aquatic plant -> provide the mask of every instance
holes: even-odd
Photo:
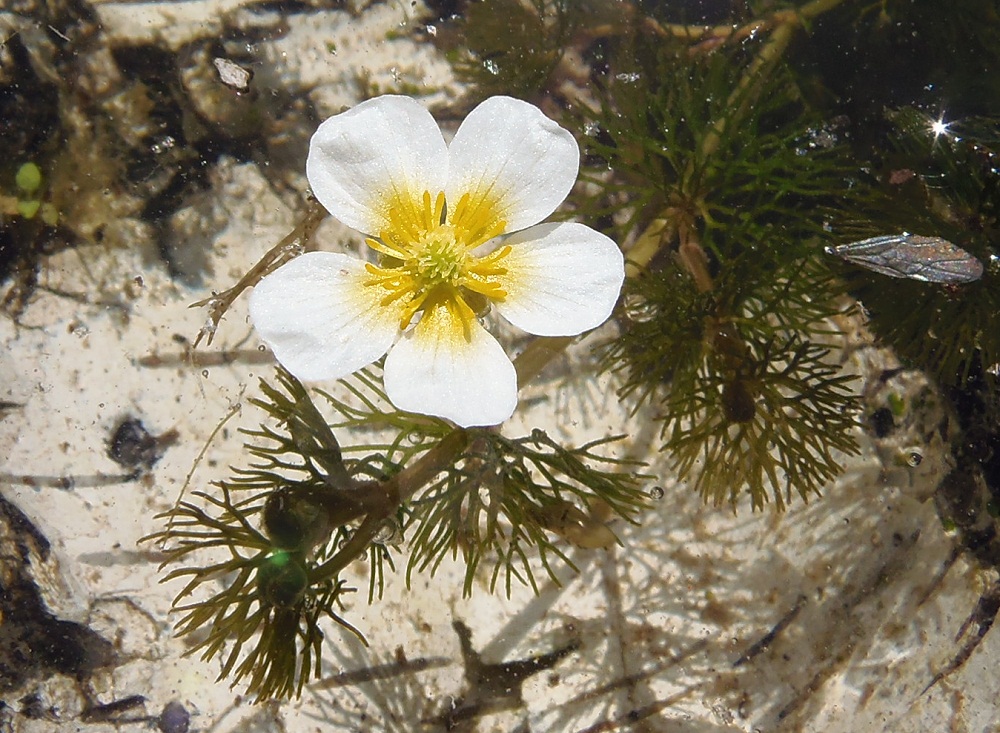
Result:
[[[37,164],[33,162],[23,163],[17,170],[14,179],[16,195],[5,195],[0,192],[0,215],[21,217],[26,220],[32,220],[37,214],[47,226],[55,226],[58,221],[58,212],[51,203],[43,202],[41,195],[43,191],[43,175]]]
[[[615,438],[575,447],[559,445],[540,429],[514,440],[491,430],[456,428],[441,419],[399,412],[387,400],[376,371],[362,370],[342,384],[355,399],[349,402],[321,393],[339,417],[329,424],[304,386],[289,373],[279,368],[276,387],[261,380],[262,397],[250,400],[271,419],[248,433],[247,452],[257,460],[207,491],[198,491],[161,516],[166,526],[146,539],[159,543],[175,567],[163,580],[186,579],[174,605],[183,614],[177,625],[179,635],[198,634],[192,653],[224,659],[220,678],[246,679],[249,691],[259,698],[297,696],[307,682],[320,676],[321,625],[325,618],[361,638],[338,608],[349,589],[340,574],[359,556],[369,557],[369,601],[380,598],[387,567],[395,569],[393,546],[406,541],[410,549],[406,577],[435,570],[449,554],[466,562],[465,593],[471,593],[478,569],[490,564],[490,588],[500,585],[509,593],[514,582],[534,585],[539,569],[555,579],[554,560],[572,567],[561,541],[588,548],[605,547],[618,541],[606,522],[613,516],[635,521],[647,498],[635,466],[599,451]],[[360,426],[382,428],[395,436],[389,443],[341,446],[333,432]],[[202,560],[221,548],[224,558]],[[215,589],[222,576],[229,578],[224,587]]]
[[[839,473],[843,456],[855,452],[856,396],[830,355],[829,339],[837,329],[831,319],[841,311],[838,286],[816,249],[864,195],[848,150],[838,141],[836,128],[817,119],[797,94],[794,79],[785,67],[759,64],[766,54],[746,58],[743,48],[692,56],[685,45],[659,43],[655,49],[639,39],[622,56],[623,69],[603,79],[595,91],[600,107],[579,113],[593,164],[585,173],[594,185],[590,197],[577,200],[582,212],[609,220],[615,239],[635,242],[628,254],[632,269],[622,313],[622,334],[607,350],[605,365],[624,374],[624,393],[656,404],[662,419],[663,448],[679,474],[712,503],[736,506],[745,491],[756,509],[771,499],[780,510],[794,493],[806,499]]]
[[[595,549],[616,543],[614,519],[638,522],[645,504],[643,468],[615,457],[615,437],[574,447],[538,428],[512,438],[501,424],[515,408],[516,386],[530,382],[581,333],[606,320],[622,280],[615,241],[625,249],[624,297],[593,369],[613,373],[624,398],[656,415],[666,471],[716,505],[783,508],[819,495],[858,447],[859,400],[833,352],[848,305],[845,287],[862,296],[877,329],[918,365],[934,367],[941,379],[998,354],[981,329],[996,300],[973,306],[938,284],[899,282],[869,290],[878,275],[851,269],[824,248],[903,229],[945,237],[989,262],[997,214],[993,143],[984,131],[972,143],[907,132],[907,110],[892,112],[898,155],[880,156],[814,87],[807,66],[794,63],[791,42],[822,14],[847,11],[844,0],[753,6],[732,23],[704,26],[674,22],[632,5],[615,16],[604,3],[539,0],[500,4],[510,12],[491,15],[474,3],[459,24],[463,41],[449,49],[457,70],[472,86],[465,106],[494,95],[548,92],[550,112],[584,144],[583,180],[561,215],[589,222],[526,229],[557,250],[551,260],[569,281],[580,272],[557,233],[569,233],[595,256],[597,303],[549,297],[562,279],[544,281],[545,304],[559,306],[560,328],[512,310],[516,234],[487,254],[472,251],[490,238],[536,224],[553,212],[575,179],[576,145],[522,102],[491,100],[563,150],[552,158],[534,148],[518,161],[559,178],[529,214],[484,198],[469,180],[452,188],[450,155],[432,118],[411,100],[374,100],[323,124],[308,175],[321,204],[310,204],[299,225],[231,288],[200,303],[211,308],[207,340],[234,299],[251,286],[252,319],[283,365],[253,401],[268,417],[246,436],[251,464],[164,514],[165,528],[153,536],[178,567],[167,577],[188,579],[178,599],[181,634],[195,634],[204,657],[223,656],[223,676],[245,681],[258,698],[297,695],[318,674],[323,621],[360,635],[346,619],[344,569],[360,556],[369,558],[368,599],[376,603],[403,547],[406,581],[435,572],[448,557],[464,562],[463,592],[470,594],[480,573],[509,594],[516,582],[536,588],[539,571],[558,581],[557,565],[572,566],[566,546]],[[500,371],[450,349],[413,348],[421,329],[444,322],[450,348],[491,336],[477,323],[491,301],[494,310],[536,336],[513,361],[491,346]],[[385,199],[389,169],[366,169],[358,155],[328,160],[344,139],[365,150],[362,132],[398,148],[390,119],[406,118],[420,134],[407,184]],[[303,254],[325,212],[368,234],[373,263],[330,253]],[[944,349],[931,349],[926,339],[927,312],[888,315],[911,289],[961,324]],[[900,159],[915,176],[915,186],[896,190],[882,169]],[[497,377],[485,396],[471,394],[464,369]],[[338,391],[309,390],[297,379],[340,378]],[[485,204],[485,213],[470,223],[471,204]],[[855,11],[859,22],[880,25],[867,11]],[[215,584],[222,573],[236,579],[220,591]],[[565,60],[588,57],[584,70]]]
[[[865,306],[874,327],[907,362],[928,371],[943,386],[961,386],[978,367],[995,371],[1000,359],[1000,335],[994,325],[1000,304],[1000,272],[995,264],[1000,247],[1000,136],[997,131],[1000,118],[973,117],[945,123],[913,108],[902,108],[889,112],[888,152],[877,162],[886,183],[877,200],[887,201],[892,213],[885,218],[899,231],[936,234],[969,252],[986,265],[981,279],[971,283],[951,286],[916,281],[898,281],[889,286],[879,276],[844,268],[849,288]],[[872,230],[858,227],[852,233]]]
[[[312,138],[306,171],[318,201],[345,223],[369,235],[365,242],[379,257],[377,265],[340,253],[308,252],[263,278],[251,294],[250,311],[255,327],[283,365],[299,377],[316,380],[344,377],[387,353],[384,368],[385,389],[396,406],[409,411],[445,417],[462,426],[499,424],[514,412],[517,389],[515,370],[497,341],[480,324],[478,316],[491,308],[526,332],[549,336],[576,335],[604,323],[616,302],[624,276],[622,254],[613,240],[580,223],[539,225],[560,204],[576,180],[579,154],[574,138],[528,103],[505,97],[489,98],[470,113],[448,146],[430,114],[413,99],[383,95],[325,121]],[[380,154],[383,149],[396,151],[392,158]]]
[[[611,19],[616,15],[613,9],[603,4],[576,0],[532,0],[526,3],[519,0],[500,0],[492,3],[470,3],[461,20],[461,44],[450,49],[453,64],[459,78],[473,83],[472,90],[473,99],[498,94],[511,95],[529,99],[546,90],[553,75],[577,33],[602,22],[596,13]]]

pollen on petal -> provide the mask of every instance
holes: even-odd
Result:
[[[296,376],[306,380],[335,379],[345,376],[377,359],[385,353],[399,335],[398,319],[400,308],[399,303],[382,303],[382,293],[366,285],[368,274],[362,261],[340,253],[314,252],[302,255],[264,278],[255,288],[250,297],[250,314],[255,327],[280,363]]]
[[[582,224],[574,223],[536,225],[507,239],[511,252],[501,261],[507,271],[494,277],[507,296],[495,301],[498,312],[518,328],[533,334],[545,336],[571,336],[594,328],[609,318],[619,296],[624,278],[624,261],[620,250],[611,239]]]
[[[347,111],[323,122],[312,138],[306,167],[309,183],[321,204],[343,223],[368,235],[377,235],[386,226],[385,197],[407,193],[414,183],[420,183],[418,197],[425,190],[438,191],[443,189],[448,177],[449,159],[447,147],[436,122],[423,105],[408,97],[387,95],[368,100]]]
[[[516,375],[512,364],[499,344],[474,318],[468,322],[452,306],[443,301],[425,310],[422,319],[390,350],[385,363],[384,382],[388,396],[395,406],[402,410],[447,418],[464,427],[493,425],[501,423],[512,414],[517,402]]]
[[[467,116],[449,145],[449,171],[446,192],[451,206],[467,191],[475,204],[479,199],[506,221],[504,233],[520,230],[537,223],[549,216],[568,194],[576,179],[579,166],[579,148],[572,135],[546,116],[535,105],[507,97],[493,97],[484,101]]]

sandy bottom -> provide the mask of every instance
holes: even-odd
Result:
[[[716,511],[670,480],[640,527],[615,526],[625,546],[605,551],[572,551],[579,572],[542,586],[539,596],[516,586],[510,598],[489,594],[484,578],[470,599],[461,597],[463,567],[445,565],[434,578],[418,578],[408,591],[401,576],[389,577],[384,600],[369,607],[362,592],[350,600],[344,615],[369,637],[369,649],[331,627],[324,646],[328,679],[310,687],[299,701],[253,705],[218,676],[218,663],[184,657],[185,644],[172,637],[170,606],[177,584],[159,584],[158,553],[138,539],[160,528],[153,515],[171,508],[211,433],[228,413],[233,415],[195,470],[191,486],[201,488],[247,460],[237,428],[258,425],[262,414],[246,402],[274,366],[251,332],[243,300],[228,314],[213,345],[192,357],[189,349],[205,315],[187,305],[230,283],[294,225],[294,213],[254,166],[225,163],[215,172],[208,202],[184,226],[212,232],[204,286],[178,284],[140,240],[130,249],[83,248],[51,257],[43,263],[41,285],[18,322],[0,319],[0,400],[16,404],[0,418],[0,471],[4,498],[18,506],[52,545],[47,558],[33,550],[23,557],[8,519],[2,554],[30,574],[53,615],[86,625],[112,643],[120,662],[80,683],[64,675],[35,675],[1,696],[0,731],[147,731],[168,702],[177,701],[192,713],[193,731],[443,731],[443,725],[420,726],[471,700],[480,711],[455,730],[498,731],[977,731],[998,730],[1000,634],[991,632],[964,667],[926,693],[921,691],[957,652],[956,636],[989,579],[962,558],[948,567],[953,545],[928,498],[948,465],[940,444],[925,441],[934,416],[911,415],[911,423],[882,446],[867,442],[838,482],[807,506],[796,502],[786,514]],[[628,455],[648,460],[654,473],[666,473],[651,421],[625,413],[608,380],[593,381],[564,360],[523,397],[532,406],[510,430],[513,435],[537,426],[576,443],[628,430]],[[124,470],[108,456],[109,440],[123,419],[137,419],[154,437],[177,432],[151,470],[135,481],[115,481]],[[572,641],[579,647],[500,689],[471,684],[465,674],[473,658],[489,666],[565,650]],[[373,46],[354,41],[355,52],[376,75],[388,72],[401,52],[383,39],[402,11],[389,4],[379,11]],[[92,705],[142,695],[146,701],[118,715],[119,724],[81,721],[88,694]],[[892,358],[860,342],[843,358],[859,375],[858,388]],[[352,101],[331,70],[314,98],[320,108]],[[893,388],[905,396],[926,389],[918,377],[904,374]],[[332,249],[343,232],[330,222],[319,233]],[[899,461],[913,445],[924,451],[919,467]],[[462,650],[456,620],[469,628],[472,656]],[[427,660],[426,669],[411,672],[399,663],[400,649],[407,660]],[[341,44],[336,69],[346,64],[351,44]],[[366,586],[367,570],[352,568],[358,587]],[[303,63],[302,77],[321,72]]]

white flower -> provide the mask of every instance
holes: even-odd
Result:
[[[465,427],[500,424],[512,414],[517,402],[516,376],[512,363],[478,318],[490,306],[519,329],[541,336],[571,336],[594,328],[609,318],[624,279],[623,257],[612,239],[578,223],[540,224],[566,197],[578,176],[579,152],[574,137],[529,103],[506,97],[489,98],[468,114],[449,146],[429,112],[408,96],[379,96],[322,122],[311,141],[306,174],[317,199],[335,218],[369,236],[367,245],[381,256],[377,265],[342,253],[316,252],[303,254],[264,278],[251,294],[250,311],[254,325],[282,365],[302,380],[339,379],[385,355],[384,384],[389,399],[401,410],[443,417]]]

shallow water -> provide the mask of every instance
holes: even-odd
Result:
[[[418,730],[514,731],[1000,730],[995,704],[997,574],[996,339],[1000,127],[996,7],[973,0],[943,16],[933,2],[862,4],[835,0],[733,8],[727,3],[514,2],[280,4],[214,0],[192,3],[26,2],[0,11],[0,260],[4,305],[0,367],[0,731],[186,730],[181,705],[199,731]],[[384,92],[417,97],[450,136],[480,98],[505,93],[530,101],[572,132],[581,146],[582,180],[556,218],[579,220],[613,237],[631,261],[623,304],[609,323],[576,343],[536,341],[489,317],[490,326],[519,362],[520,407],[500,431],[513,442],[502,477],[550,466],[527,459],[622,435],[592,452],[647,464],[605,464],[585,455],[572,492],[554,492],[520,519],[555,548],[550,575],[529,545],[524,565],[498,541],[467,574],[471,533],[436,555],[418,542],[420,509],[442,500],[425,492],[379,527],[372,545],[336,577],[355,589],[333,609],[369,643],[321,613],[320,667],[296,699],[260,702],[221,668],[235,642],[207,661],[190,652],[209,627],[178,638],[172,628],[185,614],[170,608],[185,579],[160,582],[172,570],[221,561],[211,550],[161,567],[179,539],[146,543],[183,499],[198,507],[256,461],[241,430],[283,429],[256,404],[277,381],[274,359],[253,329],[243,293],[216,323],[193,304],[229,288],[293,231],[289,254],[308,248],[366,254],[362,237],[309,203],[304,160],[318,122]],[[400,466],[358,462],[368,453],[411,465],[451,427],[365,417],[359,394],[376,399],[380,371],[372,383],[320,384],[340,403],[309,392],[326,420],[355,422],[334,430],[354,477],[384,485]],[[828,255],[824,249],[903,232],[945,240],[982,263],[982,277],[956,284],[886,276]],[[466,471],[483,475],[451,520],[463,531],[479,500],[484,520],[512,521],[486,468],[501,442],[473,432]],[[586,469],[624,472],[638,496],[631,523],[584,480]],[[354,509],[348,522],[300,560],[313,572],[364,530]],[[235,565],[207,577],[195,599],[240,586]],[[383,596],[368,603],[373,560],[386,554]],[[414,548],[440,565],[407,569]],[[245,511],[256,528],[266,492],[254,489],[261,500]],[[340,461],[321,451],[316,476]]]

